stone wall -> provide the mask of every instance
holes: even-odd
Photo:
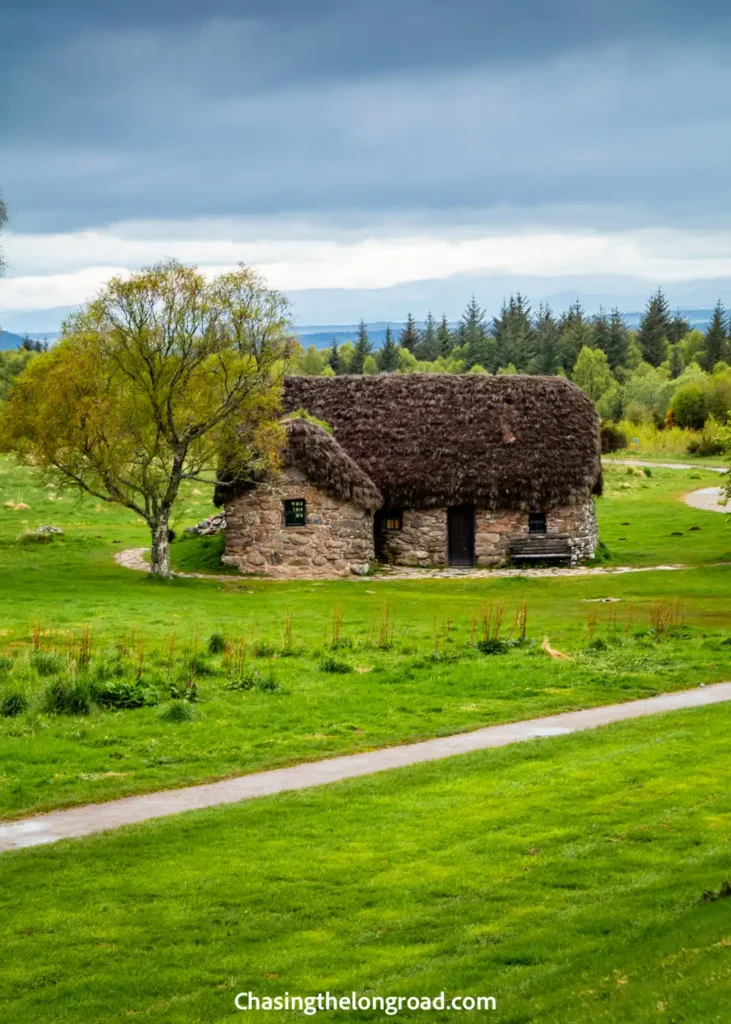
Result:
[[[382,548],[385,560],[393,564],[417,567],[445,564],[447,559],[447,508],[421,510],[405,509],[402,514],[402,529],[398,531],[388,531],[383,535]]]
[[[364,573],[373,557],[373,519],[369,512],[330,496],[310,484],[298,468],[291,467],[284,470],[272,481],[260,484],[232,500],[226,507],[226,550],[222,561],[243,571],[283,578],[324,578],[356,572]],[[307,526],[284,527],[283,500],[302,498],[306,501]]]
[[[511,540],[514,535],[528,533],[528,513],[519,511],[494,511],[478,509],[476,513],[476,559],[478,566],[500,566],[509,556]],[[598,543],[598,533],[593,498],[584,503],[553,508],[546,512],[547,534],[568,534],[571,551],[571,564],[591,558]]]
[[[403,510],[403,530],[387,532],[384,537],[383,547],[387,560],[397,565],[424,567],[447,564],[447,508],[424,510]],[[501,565],[508,559],[512,536],[528,532],[528,512],[478,509],[475,514],[475,564],[480,567],[492,567]],[[598,543],[598,536],[593,499],[585,503],[555,508],[547,511],[547,533],[565,533],[569,535],[572,552],[571,564],[591,557]]]

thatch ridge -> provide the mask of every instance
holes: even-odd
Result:
[[[310,482],[332,496],[373,512],[382,505],[383,499],[377,487],[358,464],[345,452],[334,436],[319,425],[301,418],[293,418],[284,421],[287,437],[287,443],[283,455],[284,464],[298,468],[304,473]]]
[[[599,420],[593,403],[577,386],[564,378],[517,375],[386,374],[377,376],[291,377],[285,381],[284,404],[287,411],[301,408],[332,425],[335,440],[381,491],[386,506],[420,508],[467,504],[488,508],[544,509],[586,501],[592,493],[601,493]]]

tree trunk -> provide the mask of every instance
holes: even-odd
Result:
[[[151,550],[151,571],[153,575],[169,579],[172,575],[170,567],[169,544],[169,528],[167,516],[150,525],[152,541]]]

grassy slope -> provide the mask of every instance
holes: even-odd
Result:
[[[112,564],[113,551],[144,542],[144,529],[122,510],[48,500],[47,492],[30,484],[28,475],[14,469],[0,478],[0,500],[26,501],[30,511],[0,510],[0,571],[6,600],[0,625],[6,647],[27,645],[35,622],[55,631],[54,645],[90,624],[98,650],[133,634],[151,656],[175,632],[180,650],[197,634],[202,642],[214,631],[282,644],[285,612],[291,611],[297,657],[276,659],[272,669],[281,688],[275,693],[226,693],[220,675],[199,681],[205,699],[194,722],[181,725],[161,722],[158,708],[95,714],[83,719],[32,714],[0,721],[0,814],[5,816],[201,780],[558,711],[731,677],[731,647],[720,644],[720,631],[731,629],[731,611],[724,600],[730,572],[726,569],[560,580],[347,581],[328,583],[213,582],[180,580],[161,584]],[[670,527],[702,524],[702,531],[683,536],[683,560],[731,558],[731,536],[723,516],[691,510],[674,500],[673,492],[706,483],[658,473],[648,480],[620,474],[609,476],[608,497],[599,503],[603,534],[613,551],[626,533],[628,553],[636,560],[678,560],[677,540],[667,541]],[[528,600],[530,637],[550,636],[556,646],[577,656],[568,664],[555,663],[531,650],[485,659],[469,648],[471,621],[482,605],[503,599],[509,621],[522,601]],[[616,613],[620,627],[646,625],[650,603],[682,596],[692,639],[646,645],[630,643],[595,657],[586,654],[588,615],[599,614],[598,636],[610,631],[609,618]],[[367,673],[329,675],[320,670],[323,645],[331,634],[333,607],[343,606],[345,636],[356,646],[344,657]],[[43,547],[16,542],[23,520],[61,524],[67,533],[63,540]],[[395,647],[387,653],[375,647],[385,602],[396,619]],[[431,662],[436,628],[441,649],[458,660]],[[47,681],[29,678],[26,685],[35,700]],[[195,520],[205,514],[205,497],[190,497],[198,505],[188,517]],[[620,595],[618,605],[586,604],[587,599]],[[630,490],[612,486],[628,481]]]
[[[729,901],[701,902],[703,890],[717,890],[729,876],[731,801],[726,781],[731,707],[720,706],[615,726],[590,734],[541,741],[240,806],[191,814],[117,833],[0,857],[0,910],[3,922],[3,1001],[8,1019],[46,1024],[119,1024],[134,1017],[162,1024],[215,1024],[232,1018],[234,993],[249,989],[260,995],[367,992],[374,994],[470,993],[495,995],[503,1024],[639,1024],[659,1020],[704,1024],[726,1021],[731,969]],[[451,1021],[455,1015],[404,1012],[399,1020]],[[301,1019],[301,1013],[249,1014],[256,1021]],[[353,1013],[348,1020],[389,1020],[381,1014]]]

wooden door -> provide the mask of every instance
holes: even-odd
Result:
[[[456,506],[448,509],[448,559],[449,565],[458,566],[471,566],[475,564],[475,511],[474,506]]]

